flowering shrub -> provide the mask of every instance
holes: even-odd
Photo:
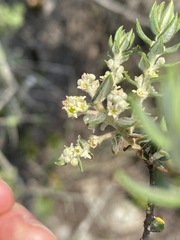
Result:
[[[157,117],[149,117],[145,112],[144,101],[151,97],[160,97],[163,93],[154,87],[154,82],[161,82],[162,78],[160,69],[171,65],[166,64],[165,56],[176,52],[180,45],[179,43],[169,47],[169,43],[178,31],[180,27],[180,21],[177,13],[174,13],[174,6],[172,0],[165,9],[164,1],[159,5],[155,2],[149,14],[149,26],[154,38],[152,39],[145,34],[138,20],[136,20],[136,31],[139,37],[148,45],[148,52],[143,52],[140,46],[133,46],[135,37],[133,30],[126,32],[122,26],[116,31],[115,36],[109,38],[109,46],[111,50],[111,55],[106,62],[108,69],[103,76],[97,78],[94,74],[84,73],[81,78],[77,82],[77,88],[80,89],[90,96],[90,101],[86,102],[86,96],[67,96],[63,103],[63,109],[67,111],[68,117],[76,118],[83,114],[83,120],[87,127],[92,130],[92,134],[88,140],[84,140],[79,135],[75,146],[72,142],[68,148],[67,145],[57,161],[57,165],[65,165],[69,163],[74,166],[78,166],[83,170],[82,158],[92,159],[93,155],[92,150],[107,139],[111,139],[111,150],[116,155],[122,148],[124,142],[129,143],[123,150],[130,149],[135,150],[140,158],[144,160],[149,170],[150,178],[150,185],[156,185],[156,181],[153,174],[155,168],[163,172],[168,172],[164,166],[163,162],[170,159],[171,146],[168,137],[165,137],[167,133],[166,122],[165,116],[161,119],[161,125],[156,123]],[[155,232],[162,231],[164,227],[164,220],[153,215],[154,203],[149,201],[147,206],[146,217],[144,224],[144,232],[141,239],[148,239],[150,232]],[[130,77],[129,73],[125,69],[123,64],[131,58],[135,54],[141,56],[137,67],[142,71],[139,76]],[[111,126],[113,130],[100,136],[94,135],[95,131],[98,126],[103,133],[107,126]],[[132,92],[125,92],[121,85],[122,81],[126,81],[133,86]],[[124,117],[126,111],[128,115]],[[140,127],[143,130],[139,131]]]

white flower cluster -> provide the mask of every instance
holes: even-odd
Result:
[[[144,77],[142,73],[141,75],[137,77],[136,75],[135,77],[135,81],[137,84],[137,90],[132,90],[132,92],[136,93],[139,97],[144,99],[148,97],[149,93],[147,90],[147,84],[144,80]]]
[[[84,73],[81,77],[82,78],[77,81],[78,87],[78,89],[80,89],[86,92],[92,97],[95,95],[96,91],[99,86],[99,80],[96,80],[96,76],[93,74],[88,74]]]
[[[87,110],[89,106],[85,100],[86,96],[66,96],[66,100],[62,101],[63,105],[64,105],[62,109],[65,109],[68,115],[68,117],[73,117],[77,118],[78,116],[78,114],[80,114],[86,111],[87,111]]]
[[[92,154],[90,151],[90,147],[87,141],[83,140],[79,137],[78,136],[77,144],[74,146],[72,142],[71,145],[69,147],[65,146],[65,148],[63,152],[58,159],[58,162],[55,162],[59,165],[65,165],[69,163],[74,166],[75,166],[79,165],[81,161],[80,158],[86,158],[91,159],[93,155]]]
[[[128,104],[129,105],[126,100],[127,100],[127,95],[123,90],[122,88],[118,89],[119,88],[115,88],[115,89],[111,91],[107,98],[107,106],[108,114],[109,116],[113,116],[115,119],[118,118],[119,114],[121,113],[128,108]]]
[[[124,67],[120,64],[120,60],[122,60],[118,57],[114,57],[114,59],[110,59],[106,62],[107,64],[107,65],[111,71],[111,73],[113,77],[114,83],[117,84],[121,81],[122,81],[123,77]]]
[[[135,93],[143,100],[145,99],[152,94],[152,95],[157,94],[157,93],[154,88],[150,83],[150,82],[145,80],[144,77],[144,76],[142,73],[141,75],[137,77],[136,75],[135,77],[135,81],[137,84],[137,90],[132,90],[133,93]]]

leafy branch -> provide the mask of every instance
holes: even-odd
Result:
[[[176,148],[172,144],[172,139],[179,143],[180,141],[179,137],[175,137],[177,129],[180,131],[179,118],[180,114],[178,108],[173,106],[179,106],[180,100],[180,91],[179,85],[174,86],[171,80],[172,76],[167,76],[167,82],[164,89],[156,89],[154,83],[164,81],[160,70],[165,67],[170,65],[166,63],[165,55],[174,53],[179,49],[180,43],[170,46],[169,43],[173,38],[180,28],[180,20],[177,13],[174,12],[174,5],[172,0],[165,9],[164,1],[159,5],[155,2],[149,14],[149,26],[154,38],[152,39],[144,33],[139,20],[136,20],[136,31],[138,36],[147,44],[149,48],[147,52],[143,52],[139,46],[134,46],[135,34],[132,29],[127,33],[122,26],[116,31],[114,37],[110,36],[109,41],[109,46],[111,50],[111,55],[106,62],[108,69],[103,76],[96,78],[95,74],[84,73],[81,78],[77,82],[77,88],[83,91],[90,96],[90,102],[86,101],[86,95],[82,96],[67,96],[63,102],[63,109],[67,111],[68,117],[77,118],[83,114],[83,121],[93,133],[88,140],[82,139],[79,135],[75,145],[66,146],[63,152],[56,163],[61,166],[69,163],[74,166],[79,166],[82,172],[83,170],[82,158],[92,159],[93,155],[92,150],[105,140],[111,139],[111,150],[115,154],[122,150],[131,149],[145,162],[149,171],[150,186],[156,189],[156,184],[155,171],[168,172],[168,171],[163,163],[173,157],[176,164],[177,154]],[[146,217],[144,223],[144,231],[141,240],[149,239],[150,232],[159,232],[163,230],[165,223],[162,218],[154,216],[154,209],[155,205],[159,201],[154,196],[154,192],[152,191],[152,199],[150,194],[146,209]],[[146,112],[144,101],[151,97],[160,98],[164,116],[159,125],[158,120],[158,116],[151,116],[151,114]],[[128,71],[124,69],[123,64],[130,59],[133,55],[139,53],[140,59],[137,67],[142,71],[139,76],[130,77]],[[132,92],[128,93],[121,86],[122,81],[126,81],[133,86]],[[103,133],[107,126],[111,126],[113,130],[105,134],[99,136],[94,134],[98,127]],[[128,185],[128,177],[122,185],[134,195],[134,191]],[[122,113],[125,114],[127,109],[132,116],[122,117]],[[173,95],[176,90],[177,95],[174,101]],[[133,183],[136,192],[139,188]],[[168,104],[170,110],[165,110]],[[117,174],[117,181],[120,182]],[[166,98],[162,97],[163,93]],[[177,62],[169,64],[177,64]]]

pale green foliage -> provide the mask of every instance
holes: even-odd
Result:
[[[21,3],[16,3],[15,5],[11,6],[10,6],[7,4],[1,4],[0,7],[0,31],[14,30],[18,28],[23,24],[24,18],[24,5]]]
[[[79,137],[76,145],[71,144],[70,147],[65,147],[64,151],[59,158],[57,164],[62,165],[69,163],[73,165],[79,165],[82,171],[82,158],[92,158],[91,148],[94,148],[103,141],[109,138],[112,140],[112,152],[117,154],[121,149],[124,140],[129,144],[129,148],[133,149],[138,152],[143,151],[141,158],[147,161],[147,155],[151,157],[154,165],[159,168],[163,168],[162,162],[170,158],[168,152],[170,149],[170,139],[166,138],[167,134],[163,127],[159,127],[156,122],[156,117],[154,118],[144,114],[144,100],[155,95],[157,97],[161,95],[154,87],[154,82],[162,80],[158,70],[166,66],[164,54],[177,52],[179,47],[179,43],[173,46],[169,47],[169,42],[174,36],[180,28],[180,22],[178,14],[174,13],[174,6],[172,0],[165,9],[164,2],[159,5],[155,2],[149,14],[149,23],[151,31],[154,35],[154,39],[150,39],[144,32],[138,20],[136,22],[136,31],[138,35],[144,42],[148,44],[149,48],[148,52],[143,52],[139,46],[133,46],[135,35],[132,29],[127,34],[122,26],[118,29],[114,37],[109,37],[109,44],[112,54],[106,62],[109,69],[103,76],[97,78],[92,74],[84,74],[78,81],[78,88],[89,94],[91,100],[88,102],[85,101],[85,96],[74,96],[67,97],[63,103],[63,107],[67,112],[68,116],[76,118],[84,114],[84,122],[88,127],[94,133],[98,126],[102,132],[109,125],[115,130],[100,136],[92,135],[88,141],[84,140]],[[124,68],[123,63],[128,60],[132,55],[137,53],[141,56],[137,67],[142,71],[139,76],[130,77],[128,73]],[[134,89],[129,93],[125,92],[121,85],[122,80],[130,83]],[[131,111],[131,117],[123,117],[120,115],[127,110]],[[176,109],[172,109],[167,118],[173,114],[175,119],[180,115],[176,114]],[[138,134],[136,130],[143,126],[145,133]],[[170,104],[176,104],[179,100],[180,92],[179,95]],[[165,46],[168,42],[168,47]],[[133,101],[128,100],[133,98]]]

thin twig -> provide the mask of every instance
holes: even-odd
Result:
[[[154,211],[155,205],[150,201],[148,201],[146,209],[146,217],[144,221],[144,231],[142,236],[140,240],[148,240],[151,232],[150,226],[154,218]],[[148,168],[149,172],[150,186],[155,186],[155,175],[153,163],[149,161],[146,161],[146,164]]]

